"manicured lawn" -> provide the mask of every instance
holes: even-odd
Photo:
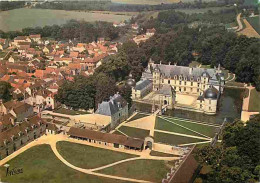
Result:
[[[149,115],[143,114],[138,113],[130,119],[129,122],[132,121],[142,118],[146,117]]]
[[[150,154],[151,156],[155,156],[166,157],[179,157],[179,156],[171,154],[164,153],[156,151],[151,151]]]
[[[145,130],[131,127],[123,126],[119,128],[119,130],[126,134],[126,135],[131,137],[143,139],[148,136],[149,136],[149,130]]]
[[[65,142],[67,141],[57,142],[57,148],[62,157],[72,164],[78,167],[84,168],[86,169],[95,168],[109,164],[122,160],[135,157],[137,156],[125,153],[116,152],[111,150],[110,150],[99,148],[89,146],[75,143]]]
[[[168,168],[165,162],[160,160],[136,160],[134,161],[127,162],[110,167],[99,171],[97,172],[111,175],[115,175],[119,176],[132,178],[150,181],[155,182],[161,182],[161,181],[166,175],[170,170],[169,166]]]
[[[58,109],[53,112],[58,113],[70,115],[75,115],[86,114],[90,114],[88,112],[80,111],[76,111],[63,108],[60,108]]]
[[[250,96],[249,107],[249,111],[252,112],[260,112],[260,92],[258,92],[254,89],[252,90],[251,91]]]
[[[121,183],[126,181],[121,181],[99,177],[82,173],[72,169],[68,167],[64,164],[58,159],[56,157],[52,151],[49,145],[42,145],[38,146],[35,146],[16,157],[8,162],[10,169],[17,168],[22,168],[24,173],[6,177],[5,174],[5,167],[0,167],[0,173],[1,181],[5,182],[14,183],[80,183],[84,182],[91,183],[101,183],[105,182],[114,183],[114,182]]]
[[[202,136],[198,134],[182,127],[174,124],[163,119],[159,117],[157,117],[156,120],[155,129],[166,131],[178,133],[190,135],[197,136]],[[192,128],[191,128],[192,130],[194,129]]]
[[[182,121],[175,119],[167,119],[173,122],[183,126],[200,133],[210,137],[213,137],[215,134],[217,128],[212,126],[203,125],[195,123],[191,123],[186,121]]]
[[[204,140],[193,138],[188,137],[180,136],[169,134],[157,132],[154,133],[154,138],[155,142],[163,143],[166,144],[175,145],[186,144],[190,143],[201,142],[206,141]]]

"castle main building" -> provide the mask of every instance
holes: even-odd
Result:
[[[154,93],[158,93],[161,89],[165,88],[166,85],[172,87],[176,94],[174,104],[174,108],[180,108],[208,114],[216,114],[217,108],[217,104],[220,96],[223,92],[225,82],[224,81],[224,76],[220,68],[220,67],[212,69],[196,68],[182,66],[159,64],[154,64],[153,62],[149,62],[149,64],[142,76],[142,80],[151,80],[153,84],[152,89]],[[169,101],[164,101],[165,105]]]

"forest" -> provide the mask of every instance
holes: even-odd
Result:
[[[14,9],[21,8],[25,6],[25,1],[0,1],[0,11],[5,11]]]
[[[27,36],[31,34],[41,34],[43,38],[44,37],[52,38],[56,40],[73,40],[75,39],[81,42],[90,42],[98,40],[96,39],[102,37],[103,37],[107,39],[108,40],[112,40],[118,37],[120,30],[121,29],[113,27],[112,23],[104,22],[97,22],[91,23],[83,21],[70,20],[65,24],[60,26],[58,25],[46,26],[42,27],[30,28],[25,28],[21,30],[23,31],[16,31],[4,32],[0,30],[0,37],[3,38],[13,39],[17,36],[23,36],[21,35]]]
[[[227,124],[223,132],[223,138],[222,142],[213,147],[210,145],[205,145],[199,148],[194,153],[199,162],[203,165],[208,169],[205,173],[198,175],[197,182],[210,183],[243,183],[241,182],[250,183],[254,183],[258,181],[260,177],[260,141],[259,137],[260,129],[260,115],[259,115],[248,121],[245,127],[243,122],[237,121]]]
[[[170,4],[166,4],[162,3],[158,5],[132,4],[128,4],[114,3],[108,0],[107,2],[106,0],[100,1],[96,1],[92,0],[94,1],[75,1],[69,2],[71,1],[55,2],[47,2],[39,4],[38,4],[33,8],[49,9],[70,10],[95,11],[108,11],[123,12],[121,11],[128,12],[137,12],[152,11],[163,10],[178,9],[183,8],[181,9],[203,8],[214,7],[233,6],[234,3],[240,3],[240,4],[244,2],[244,0],[221,0],[211,1],[207,2],[203,1],[185,2],[174,3]]]

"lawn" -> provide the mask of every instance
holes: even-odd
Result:
[[[49,145],[42,145],[38,146],[35,146],[16,157],[8,162],[10,169],[17,168],[22,168],[24,173],[6,177],[5,174],[5,167],[0,167],[0,173],[1,181],[15,183],[73,183],[80,183],[84,182],[93,183],[103,183],[101,182],[115,183],[113,182],[122,183],[126,181],[121,181],[99,177],[82,173],[74,170],[68,167],[64,164],[58,159],[56,157],[52,151]]]
[[[142,118],[146,117],[149,115],[145,114],[138,113],[130,119],[129,122],[132,121]]]
[[[119,130],[124,133],[128,136],[136,138],[144,139],[145,137],[149,136],[149,132],[150,134],[149,130],[145,130],[131,127],[123,126],[118,129]]]
[[[247,20],[250,24],[255,30],[255,31],[259,33],[257,34],[260,34],[260,17],[258,16],[254,17],[251,17],[247,18]]]
[[[180,136],[169,134],[157,132],[154,133],[154,138],[155,142],[163,143],[166,144],[175,145],[186,144],[190,143],[201,142],[205,141],[205,140],[193,138],[188,137]]]
[[[86,169],[95,168],[109,164],[122,160],[135,157],[137,156],[125,153],[116,152],[111,150],[110,150],[99,148],[89,146],[75,143],[65,142],[67,141],[57,142],[57,150],[58,150],[62,157],[72,164],[78,167],[80,167]]]
[[[169,118],[167,119],[173,122],[183,126],[200,133],[207,136],[212,137],[214,136],[217,128],[212,126],[210,126],[194,123],[189,122],[185,121],[181,121],[177,119],[171,119]]]
[[[63,108],[60,108],[56,110],[53,112],[58,113],[70,115],[77,115],[90,114],[87,112],[83,111],[79,111],[71,110]]]
[[[252,112],[260,112],[260,92],[257,92],[256,89],[252,89],[254,90],[251,90],[250,96],[249,107],[249,111]]]
[[[99,171],[97,172],[110,175],[114,175],[119,176],[132,178],[150,181],[155,182],[161,182],[161,181],[166,175],[170,170],[169,165],[167,166],[166,162],[159,160],[137,160],[133,161],[127,162],[110,167]]]
[[[116,130],[112,133],[114,134],[121,135],[125,135],[120,132]]]
[[[182,127],[174,124],[163,119],[159,117],[157,117],[156,120],[155,129],[166,131],[178,133],[183,134],[197,136],[202,136],[198,134]],[[191,129],[193,130],[192,127]]]

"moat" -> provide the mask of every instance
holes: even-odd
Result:
[[[206,115],[206,114],[189,111],[177,109],[171,110],[167,110],[164,115],[174,116],[175,117],[186,118],[194,120],[206,122],[210,123],[214,123],[221,124],[226,117],[228,121],[228,122],[232,122],[235,119],[240,119],[242,107],[244,93],[245,89],[229,88],[225,88],[224,94],[221,96],[219,104],[218,111],[216,115]],[[136,103],[136,108],[138,111],[147,112],[151,112],[152,108],[152,106],[148,104],[146,104]]]

